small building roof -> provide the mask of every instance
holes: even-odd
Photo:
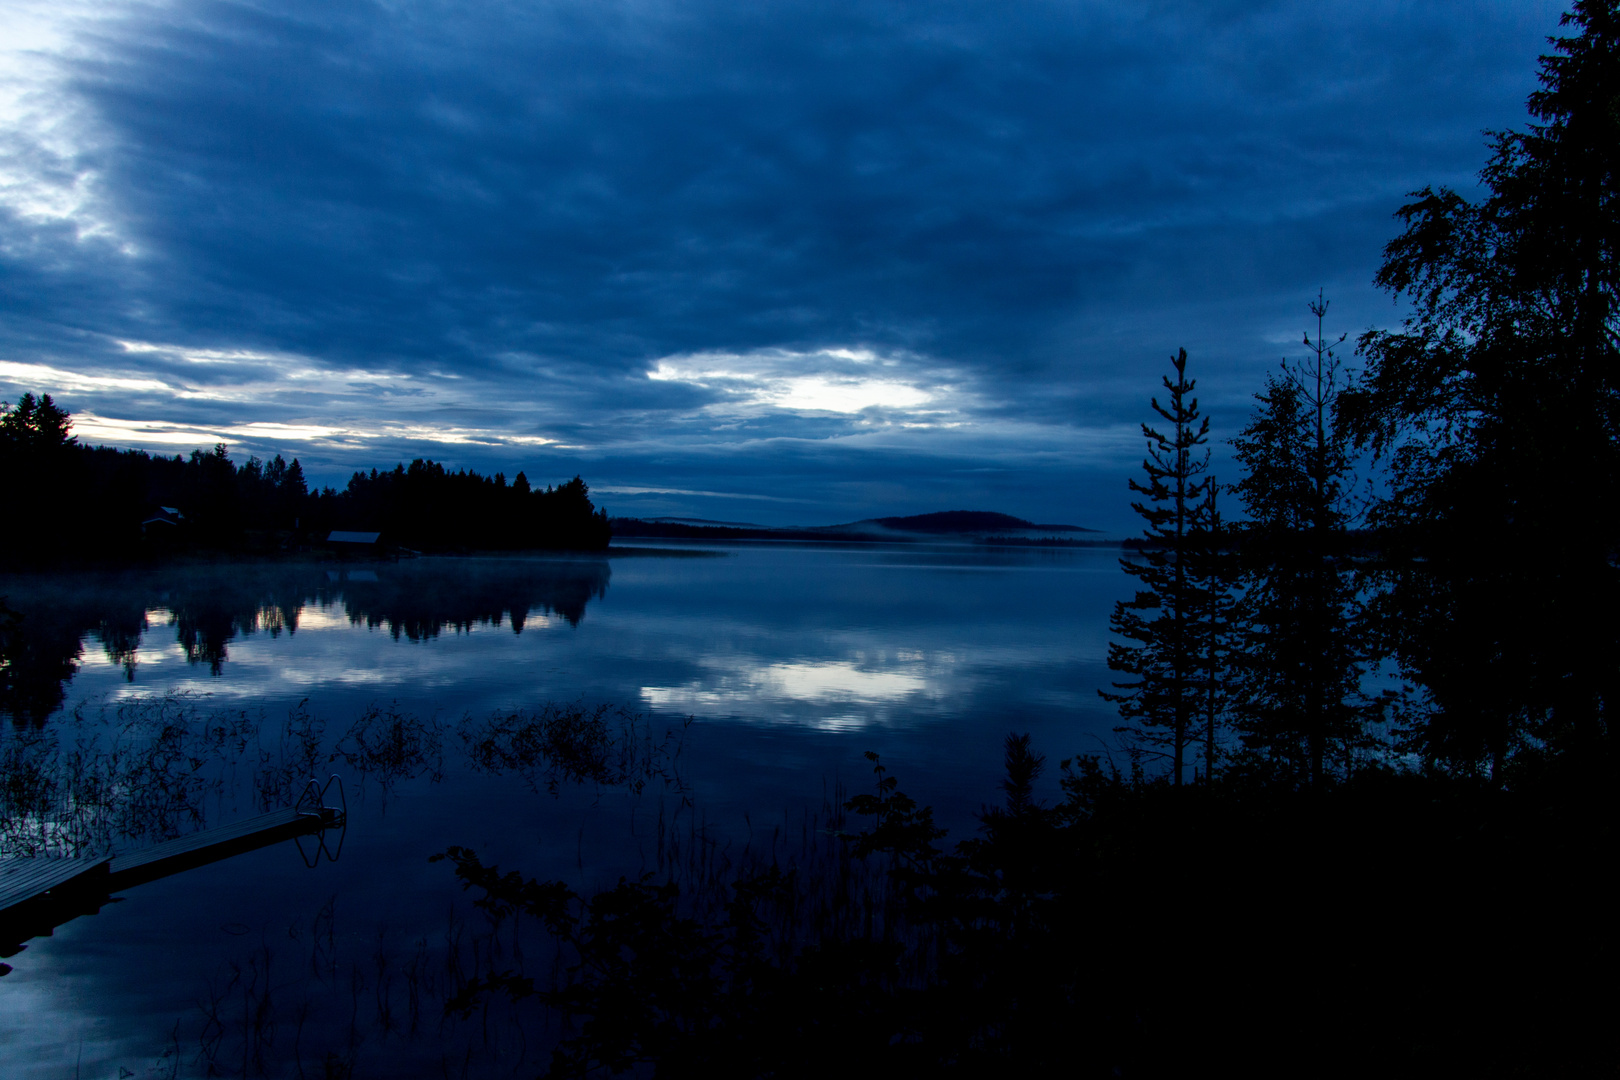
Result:
[[[380,536],[380,532],[343,531],[331,531],[326,540],[331,543],[341,543],[365,545],[373,545],[377,543]]]

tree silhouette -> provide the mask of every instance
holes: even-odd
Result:
[[[1110,643],[1108,667],[1129,677],[1112,685],[1117,692],[1099,691],[1102,697],[1117,704],[1127,732],[1149,744],[1168,748],[1174,785],[1181,785],[1189,745],[1196,739],[1194,728],[1204,694],[1200,649],[1206,638],[1199,628],[1202,589],[1193,559],[1200,506],[1209,490],[1207,448],[1209,421],[1199,415],[1194,382],[1186,378],[1187,353],[1183,348],[1171,361],[1176,378],[1163,377],[1169,405],[1152,398],[1151,407],[1168,425],[1168,436],[1145,424],[1141,427],[1148,444],[1143,466],[1146,484],[1131,479],[1129,489],[1145,498],[1131,505],[1146,523],[1140,561],[1121,559],[1121,567],[1143,584],[1132,599],[1117,602],[1110,623],[1112,632],[1127,641]]]
[[[1228,531],[1218,509],[1219,484],[1212,474],[1207,481],[1204,501],[1197,510],[1188,561],[1197,590],[1198,610],[1196,632],[1202,662],[1204,773],[1207,782],[1215,777],[1220,746],[1220,733],[1232,698],[1231,679],[1238,656],[1234,637],[1236,606],[1233,590],[1237,574]]]
[[[32,393],[24,393],[14,407],[0,401],[0,475],[5,478],[4,504],[7,508],[7,526],[0,529],[0,554],[31,561],[48,556],[52,550],[75,543],[82,535],[79,517],[86,509],[68,498],[78,485],[77,467],[80,463],[76,439],[70,433],[70,413],[57,407],[49,394],[36,399]]]
[[[1376,282],[1413,305],[1401,330],[1368,332],[1358,344],[1368,363],[1364,385],[1346,397],[1345,415],[1355,436],[1391,462],[1391,486],[1372,520],[1384,530],[1388,559],[1382,580],[1381,623],[1404,670],[1427,689],[1433,708],[1412,733],[1413,746],[1434,762],[1486,767],[1496,775],[1521,752],[1593,746],[1604,737],[1620,671],[1620,628],[1606,616],[1618,599],[1613,505],[1620,490],[1620,198],[1615,197],[1620,146],[1620,12],[1614,0],[1581,1],[1562,20],[1580,35],[1554,39],[1528,107],[1537,121],[1525,132],[1495,133],[1492,156],[1480,176],[1488,195],[1475,203],[1448,189],[1423,188],[1399,213],[1406,230],[1389,244]]]
[[[523,473],[515,484],[507,484],[503,475],[488,478],[467,470],[451,471],[436,462],[419,459],[386,472],[355,473],[342,493],[323,494],[311,511],[339,528],[382,530],[390,541],[423,550],[603,549],[612,536],[605,513],[592,506],[588,486],[579,476],[554,487],[532,488]]]
[[[606,513],[591,504],[588,485],[579,476],[553,487],[533,488],[522,472],[510,486],[502,473],[490,477],[421,459],[385,472],[355,473],[345,490],[311,493],[300,462],[277,456],[267,464],[254,456],[238,467],[224,444],[171,458],[133,450],[81,446],[70,432],[70,415],[46,395],[25,394],[15,407],[0,402],[0,474],[7,478],[6,505],[13,510],[0,534],[0,555],[24,564],[46,564],[71,559],[118,563],[193,547],[247,553],[279,552],[320,540],[333,528],[383,532],[386,543],[433,551],[506,550],[602,550],[612,537]]]
[[[1353,703],[1362,674],[1358,630],[1354,618],[1355,578],[1347,557],[1348,491],[1352,467],[1348,438],[1336,427],[1336,411],[1347,380],[1334,349],[1321,330],[1328,303],[1320,297],[1307,306],[1319,323],[1316,340],[1305,334],[1306,359],[1284,363],[1279,376],[1270,376],[1250,423],[1232,443],[1245,477],[1234,487],[1250,517],[1245,532],[1240,726],[1246,744],[1290,775],[1321,784],[1329,748],[1356,739],[1359,714]]]
[[[70,435],[70,413],[57,407],[48,393],[36,400],[32,393],[25,392],[14,407],[0,402],[0,441],[14,452],[41,457],[57,453],[63,448],[76,444],[76,439]]]

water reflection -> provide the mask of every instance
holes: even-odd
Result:
[[[817,661],[802,660],[760,664],[748,657],[706,659],[705,676],[676,687],[649,686],[641,688],[642,701],[655,708],[704,714],[732,715],[744,711],[785,720],[802,719],[807,712],[816,726],[844,729],[862,724],[860,718],[826,710],[858,704],[877,708],[914,699],[939,697],[942,685],[941,672],[931,672],[918,651],[896,653],[891,662],[900,666],[867,667],[861,661],[839,660]],[[880,664],[890,659],[886,656],[877,658]]]
[[[267,563],[167,568],[113,575],[46,575],[0,579],[0,595],[19,616],[0,631],[0,714],[36,728],[62,706],[66,686],[80,668],[88,642],[98,642],[108,663],[122,668],[126,681],[134,681],[141,659],[155,655],[152,627],[172,626],[179,656],[217,676],[223,673],[232,642],[257,634],[295,634],[302,624],[341,621],[414,641],[428,641],[447,631],[464,634],[476,627],[509,625],[515,635],[538,622],[579,625],[591,600],[604,598],[611,573],[607,559],[428,560],[360,567],[289,563]]]
[[[504,619],[518,635],[535,613],[559,617],[573,627],[582,620],[589,601],[604,597],[611,572],[607,559],[574,562],[516,562],[509,560],[420,560],[376,570],[350,570],[341,581],[328,580],[322,593],[323,606],[341,600],[352,624],[385,629],[396,639],[427,640],[448,629],[464,633],[476,625],[500,626]]]
[[[161,883],[32,944],[1,985],[0,1044],[8,1048],[6,1076],[71,1075],[84,1029],[84,1075],[142,1074],[177,1029],[187,1073],[238,1073],[262,1046],[269,1075],[322,1075],[327,1063],[372,1075],[437,1075],[441,1048],[456,1075],[534,1075],[541,1064],[516,1056],[462,1069],[471,1039],[484,1048],[482,1024],[440,1026],[455,980],[513,967],[514,940],[497,941],[446,868],[426,860],[449,845],[476,846],[484,859],[588,890],[696,858],[703,868],[752,850],[774,859],[779,841],[826,836],[800,813],[846,778],[866,778],[865,748],[907,765],[907,786],[959,831],[1000,777],[1000,741],[1014,725],[1064,753],[1087,748],[1086,731],[1109,732],[1116,717],[1095,691],[1106,684],[1107,616],[1127,585],[1111,553],[1071,552],[972,563],[963,553],[879,553],[751,547],[717,558],[616,557],[610,595],[605,561],[424,560],[396,565],[177,567],[127,577],[63,575],[42,585],[0,580],[33,627],[56,625],[70,705],[42,727],[0,725],[0,768],[28,783],[0,796],[0,840],[12,856],[116,849],[286,806],[310,776],[344,775],[353,816],[342,862],[307,871],[293,849],[265,850]],[[92,802],[137,776],[174,792],[172,800]],[[150,710],[175,693],[196,706],[168,738]],[[525,938],[535,964],[549,963],[551,948]],[[49,679],[44,709],[62,699],[60,680]],[[420,1016],[423,1038],[400,1038]]]
[[[210,818],[242,801],[256,813],[290,804],[302,783],[312,776],[325,755],[307,745],[310,730],[325,728],[302,707],[292,710],[283,726],[262,711],[203,709],[186,699],[165,699],[75,712],[53,725],[14,732],[0,744],[0,859],[45,857],[80,858],[105,855],[114,849],[169,839],[205,826]],[[240,792],[227,782],[227,777],[243,779]]]
[[[453,762],[489,776],[519,776],[530,790],[556,794],[567,784],[619,787],[638,793],[654,780],[685,797],[677,769],[687,725],[660,725],[643,715],[609,704],[545,703],[536,708],[501,711],[481,718],[468,713],[453,724],[403,709],[396,703],[369,703],[350,724],[336,729],[302,701],[281,717],[262,710],[215,708],[181,696],[75,709],[42,729],[23,729],[0,741],[0,868],[14,859],[94,857],[179,836],[227,819],[292,806],[307,783],[338,768],[358,783],[360,795],[372,784],[385,796],[400,783],[421,778],[436,785],[445,778],[447,745]]]

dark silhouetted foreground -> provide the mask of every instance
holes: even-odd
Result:
[[[1004,805],[982,812],[980,834],[947,850],[927,808],[917,808],[876,761],[877,789],[845,804],[867,827],[808,859],[761,858],[724,879],[669,868],[586,899],[562,882],[541,883],[485,865],[466,848],[446,853],[464,884],[498,925],[520,914],[543,923],[559,946],[561,963],[493,970],[466,983],[448,1010],[466,1016],[496,996],[565,1020],[548,1076],[587,1076],[639,1067],[660,1076],[818,1076],[849,1069],[895,1069],[898,1075],[1257,1076],[1599,1076],[1613,1073],[1605,983],[1614,958],[1605,864],[1614,839],[1595,774],[1551,768],[1510,793],[1471,779],[1374,770],[1325,791],[1253,786],[1239,780],[1192,788],[1121,774],[1094,758],[1063,763],[1063,801],[1044,807],[1030,792],[1043,764],[1024,737],[1008,737]]]

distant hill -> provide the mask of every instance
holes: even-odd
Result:
[[[668,523],[698,526],[751,529],[766,528],[758,523],[673,516],[662,516],[644,520],[655,523]]]
[[[774,529],[756,526],[741,526],[694,524],[689,520],[677,520],[668,518],[652,519],[618,517],[609,519],[614,538],[666,538],[722,541],[731,540],[822,540],[845,538],[844,534],[836,534],[813,529]],[[848,539],[863,539],[850,533]]]
[[[1095,531],[1076,526],[1057,524],[1038,524],[1006,514],[983,511],[956,510],[918,515],[869,519],[846,526],[834,526],[840,529],[854,529],[866,524],[875,524],[891,530],[934,535],[972,533],[1003,533],[1011,531],[1072,532],[1086,532]]]
[[[614,518],[612,524],[615,537],[672,538],[723,540],[757,539],[766,540],[855,541],[887,540],[900,543],[916,537],[933,536],[995,537],[1012,543],[1030,538],[1030,534],[1087,533],[1096,531],[1064,524],[1037,524],[1004,513],[961,510],[917,515],[878,518],[832,526],[775,528],[739,523],[712,522],[703,519],[663,517],[654,519]]]

